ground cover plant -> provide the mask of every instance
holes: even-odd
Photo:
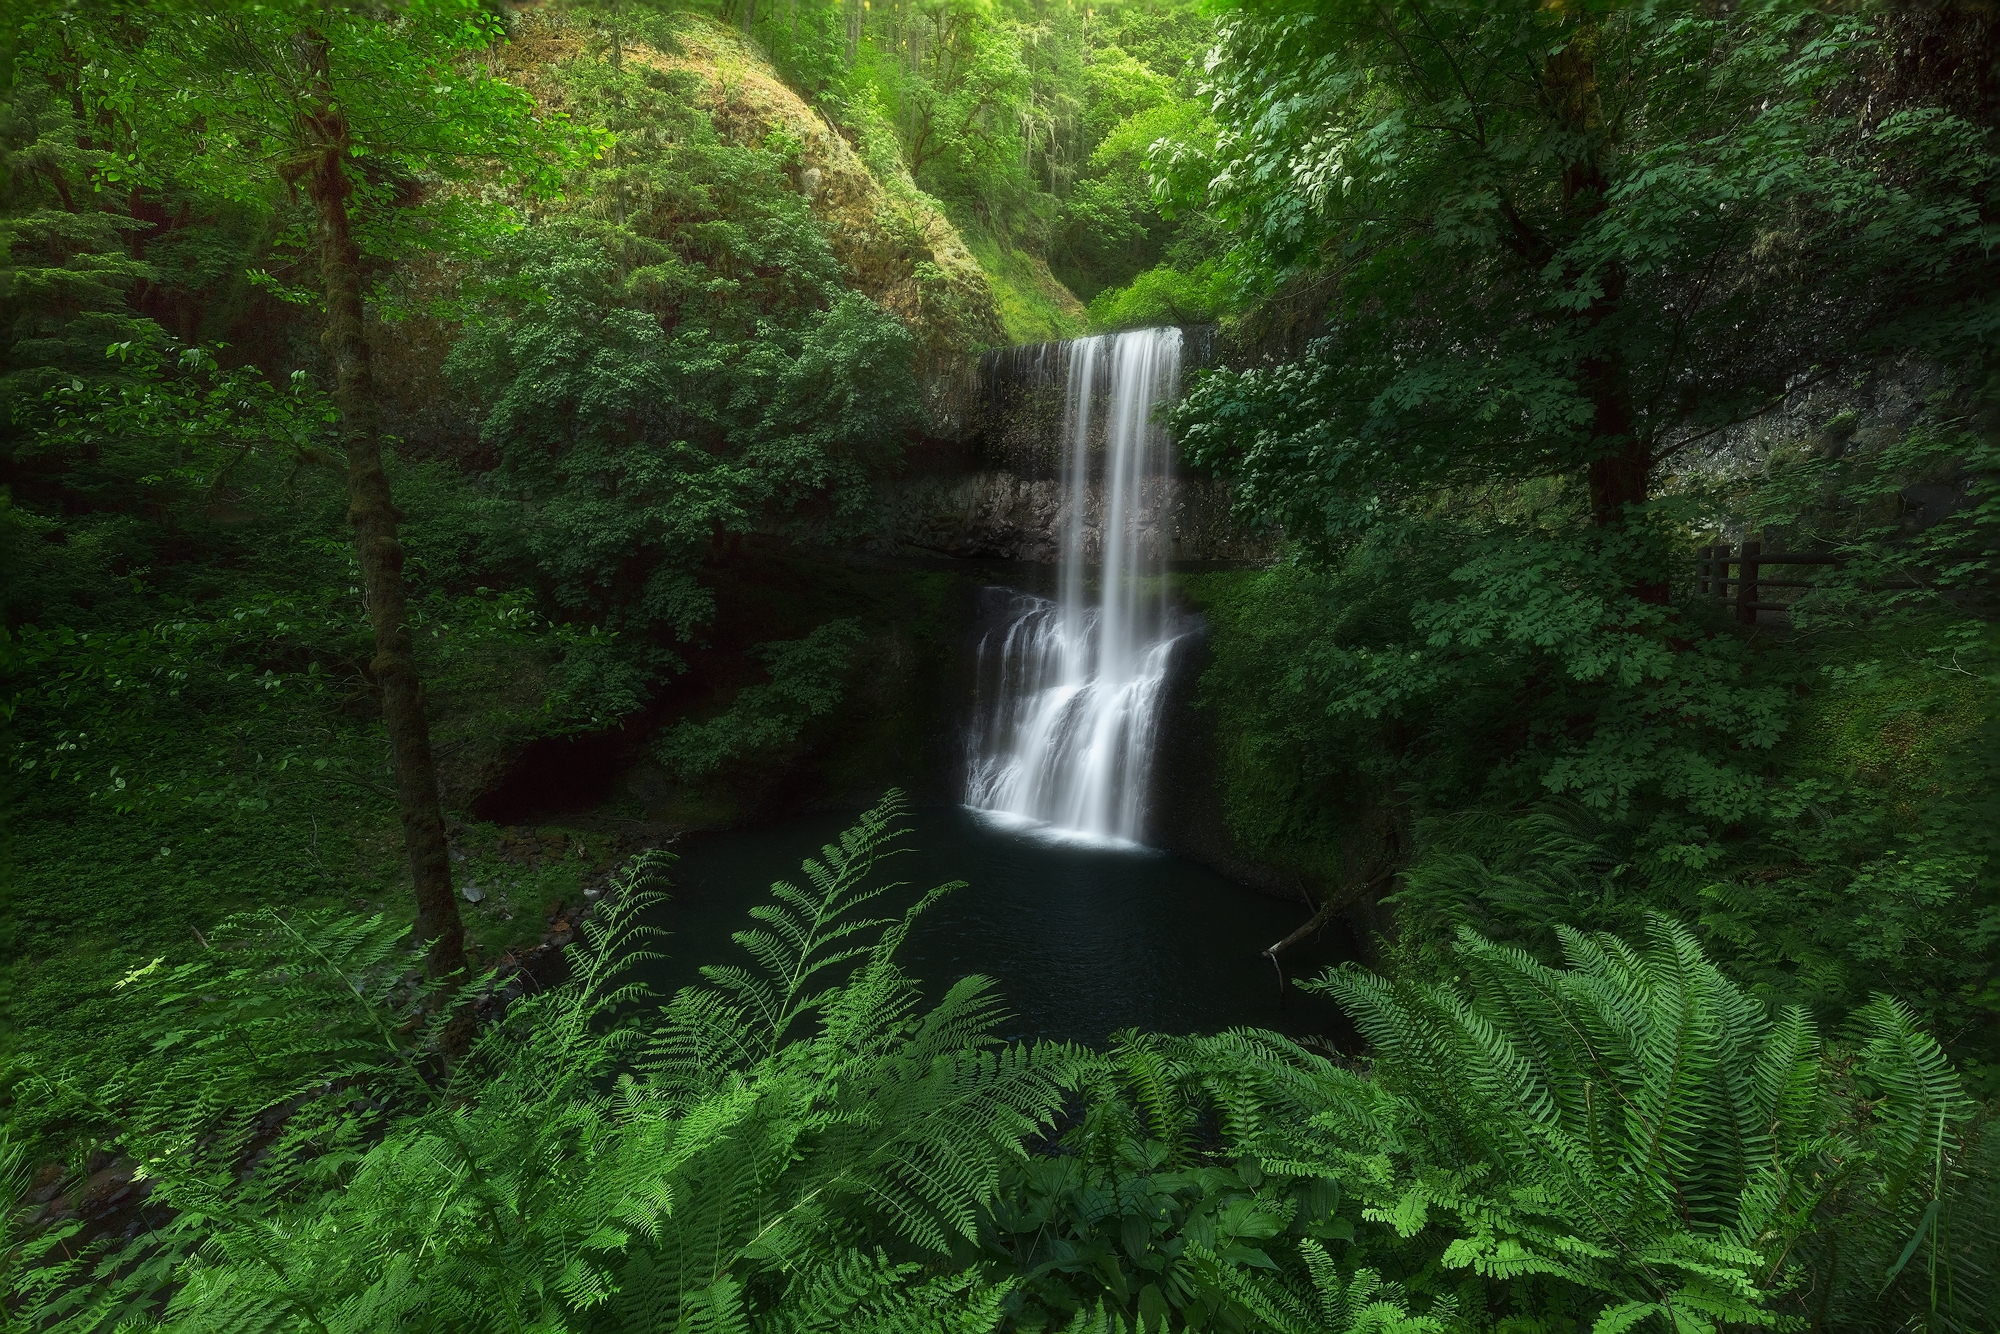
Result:
[[[266,909],[222,923],[196,961],[134,970],[120,990],[155,1040],[118,1081],[92,1088],[51,1069],[33,1076],[35,1097],[84,1106],[142,1167],[155,1222],[129,1240],[79,1238],[76,1223],[12,1238],[12,1313],[29,1328],[98,1329],[138,1311],[181,1329],[1119,1329],[1355,1329],[1388,1320],[1452,1330],[1494,1311],[1620,1328],[1767,1325],[1804,1311],[1837,1328],[1869,1328],[1919,1310],[1936,1328],[1982,1328],[1992,1246],[1986,1128],[1943,1052],[1892,999],[1871,1002],[1829,1042],[1799,1007],[1775,1013],[1722,976],[1685,927],[1658,916],[1641,943],[1566,930],[1560,969],[1466,931],[1455,948],[1466,986],[1390,981],[1349,965],[1314,982],[1356,1014],[1375,1049],[1365,1071],[1275,1035],[1241,1029],[1205,1039],[1124,1034],[1105,1053],[1056,1043],[1008,1047],[990,1035],[1004,1002],[984,978],[965,977],[927,1008],[894,956],[918,915],[957,886],[933,888],[902,913],[874,917],[900,837],[893,793],[749,912],[744,964],[717,965],[661,1006],[629,974],[659,943],[641,915],[671,873],[671,858],[644,854],[622,871],[560,985],[515,1002],[453,1066],[440,1063],[449,1021],[401,928],[376,917]],[[10,1189],[23,1190],[19,1143],[7,1143]]]

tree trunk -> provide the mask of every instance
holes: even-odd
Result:
[[[1643,504],[1647,498],[1647,476],[1650,466],[1649,453],[1639,441],[1628,438],[1617,443],[1612,451],[1592,460],[1587,469],[1593,517],[1599,526],[1612,526],[1621,523],[1626,505]]]
[[[1622,356],[1613,348],[1604,348],[1583,363],[1582,377],[1594,407],[1593,444],[1596,452],[1586,467],[1592,518],[1599,528],[1625,528],[1631,507],[1642,506],[1648,499],[1648,481],[1652,460],[1650,448],[1638,434]],[[1649,543],[1628,576],[1627,590],[1642,602],[1664,606],[1670,601],[1671,590],[1661,552]],[[1605,304],[1611,307],[1622,293],[1622,280],[1607,279]],[[1600,315],[1593,308],[1593,325],[1610,312]]]
[[[399,518],[384,470],[370,350],[364,333],[359,250],[346,212],[352,189],[345,171],[347,129],[344,115],[329,98],[322,98],[311,116],[318,145],[304,180],[317,215],[326,307],[324,342],[336,372],[335,398],[348,465],[349,521],[353,526],[375,650],[371,668],[380,696],[391,751],[399,810],[417,900],[416,939],[430,941],[429,974],[439,980],[464,971],[464,931],[451,881],[446,840],[420,679],[413,660],[402,571],[404,555],[396,534]],[[308,38],[306,55],[323,73],[327,52],[323,39]]]
[[[1623,357],[1614,344],[1598,348],[1581,366],[1581,378],[1593,405],[1592,456],[1586,470],[1593,521],[1599,528],[1625,528],[1632,508],[1646,504],[1652,456],[1649,446],[1638,433]],[[1664,606],[1670,601],[1671,592],[1662,551],[1647,543],[1628,574],[1627,590],[1642,602]],[[1604,276],[1604,294],[1590,310],[1591,333],[1596,336],[1623,296],[1623,273],[1615,270]]]
[[[1650,451],[1636,433],[1636,423],[1623,356],[1615,346],[1600,346],[1581,363],[1580,377],[1593,406],[1592,441],[1595,455],[1589,462],[1587,475],[1594,522],[1602,528],[1623,524],[1627,506],[1643,504],[1647,500]],[[1615,272],[1603,276],[1603,293],[1592,305],[1586,316],[1592,337],[1601,337],[1604,324],[1614,315],[1623,294],[1623,274]]]
[[[1625,296],[1626,272],[1615,262],[1597,275],[1599,291],[1584,315],[1588,337],[1598,341],[1579,366],[1579,379],[1594,408],[1587,478],[1593,521],[1601,528],[1623,527],[1629,507],[1646,503],[1651,459],[1649,446],[1640,438],[1623,354],[1607,331]],[[1594,17],[1578,23],[1565,44],[1545,58],[1544,83],[1554,120],[1586,148],[1565,164],[1563,180],[1564,204],[1577,232],[1608,207],[1609,182],[1604,155],[1609,150],[1594,59],[1600,33]],[[1668,599],[1668,584],[1648,573],[1631,590],[1644,601],[1663,603]],[[1580,282],[1586,275],[1571,271],[1567,279]]]
[[[1593,406],[1592,442],[1595,449],[1587,473],[1593,519],[1600,528],[1623,525],[1627,506],[1643,504],[1647,499],[1651,452],[1636,433],[1636,421],[1623,354],[1614,343],[1606,342],[1593,350],[1580,365],[1580,378]],[[1600,276],[1602,291],[1585,313],[1590,337],[1605,339],[1604,325],[1615,315],[1624,295],[1625,278],[1621,266],[1613,266]],[[1601,198],[1602,180],[1593,183]]]

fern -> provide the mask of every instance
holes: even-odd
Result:
[[[823,860],[808,859],[801,866],[814,892],[808,893],[784,881],[771,885],[772,902],[751,908],[749,916],[765,926],[736,933],[732,938],[752,956],[762,973],[735,967],[706,966],[701,972],[738,1005],[751,1029],[760,1055],[772,1054],[802,1015],[823,1007],[842,992],[838,985],[810,991],[819,975],[871,952],[863,936],[894,924],[890,919],[857,917],[858,910],[897,885],[867,883],[881,857],[892,854],[894,841],[909,831],[891,826],[905,811],[900,794],[892,792],[822,851]],[[929,897],[910,912],[911,918],[931,901]]]
[[[74,1306],[88,1301],[90,1295],[80,1281],[99,1248],[86,1249],[71,1245],[83,1226],[74,1219],[33,1232],[23,1224],[31,1176],[23,1146],[0,1127],[0,1282],[7,1301],[0,1305],[0,1330],[28,1329],[74,1315]],[[16,1320],[17,1310],[30,1318]]]
[[[1307,985],[1338,998],[1377,1048],[1376,1069],[1409,1150],[1389,1178],[1355,1172],[1376,1129],[1352,1099],[1315,1118],[1331,1161],[1346,1153],[1351,1177],[1371,1195],[1364,1217],[1414,1237],[1440,1212],[1456,1234],[1442,1260],[1495,1281],[1554,1284],[1547,1299],[1615,1329],[1688,1325],[1770,1325],[1807,1290],[1836,1283],[1834,1232],[1847,1227],[1851,1243],[1919,1227],[1924,1200],[1943,1190],[1946,1145],[1958,1145],[1971,1110],[1941,1053],[1900,1008],[1881,1000],[1858,1018],[1868,1035],[1859,1061],[1879,1092],[1867,1127],[1852,1126],[1828,1074],[1838,1066],[1800,1010],[1771,1015],[1719,972],[1684,927],[1655,915],[1643,950],[1616,938],[1557,928],[1569,967],[1550,969],[1524,953],[1461,930],[1454,958],[1471,989],[1383,980],[1348,966]],[[1879,1220],[1854,1207],[1856,1194],[1878,1202]],[[1859,1129],[1871,1148],[1857,1155]]]
[[[21,1232],[21,1155],[0,1138],[11,1321],[20,1328],[76,1334],[148,1323],[179,1331],[711,1331],[715,1334],[981,1334],[1007,1324],[1099,1334],[1194,1328],[1301,1334],[1442,1334],[1506,1310],[1539,1326],[1621,1331],[1773,1326],[1786,1315],[1824,1327],[1973,1331],[1991,1308],[1995,1144],[1939,1047],[1900,1004],[1879,998],[1828,1043],[1802,1011],[1769,1014],[1721,975],[1679,925],[1654,918],[1643,946],[1559,928],[1563,969],[1462,931],[1451,985],[1384,979],[1348,966],[1309,984],[1340,999],[1375,1045],[1367,1072],[1270,1033],[1241,1029],[1201,1038],[1121,1033],[1104,1053],[996,1040],[1002,1005],[986,978],[962,978],[929,1007],[895,956],[938,888],[902,914],[874,916],[877,867],[899,847],[894,794],[757,909],[739,940],[750,959],[657,1006],[631,970],[651,956],[663,857],[636,860],[574,950],[566,982],[509,1006],[449,1071],[433,1055],[450,1011],[394,928],[375,919],[261,915],[229,922],[190,965],[138,971],[123,990],[158,1016],[153,1058],[107,1089],[37,1075],[49,1094],[92,1106],[152,1179],[161,1225],[129,1242],[73,1249],[74,1228]]]
[[[1123,1033],[1084,1073],[1085,1115],[1063,1136],[1061,1156],[1032,1160],[1012,1170],[984,1229],[986,1250],[1055,1319],[1074,1319],[1102,1308],[1134,1327],[1154,1328],[1167,1321],[1257,1328],[1255,1312],[1221,1271],[1264,1270],[1282,1263],[1286,1232],[1352,1238],[1354,1217],[1337,1217],[1342,1192],[1332,1174],[1345,1169],[1295,1133],[1339,1095],[1370,1096],[1367,1082],[1278,1035],[1240,1029],[1208,1038]]]
[[[33,1328],[107,1329],[137,1306],[179,1331],[785,1330],[984,1331],[996,1326],[1009,1285],[887,1254],[872,1238],[936,1260],[973,1232],[1006,1162],[1017,1161],[1073,1088],[1080,1056],[1067,1048],[1002,1047],[991,1035],[1001,1011],[986,980],[965,979],[928,1010],[893,958],[924,902],[896,919],[863,916],[885,888],[868,877],[897,844],[892,796],[805,868],[808,892],[781,885],[741,937],[754,964],[648,1018],[649,998],[630,970],[652,956],[649,914],[663,858],[630,865],[575,949],[565,983],[513,1003],[448,1074],[430,1055],[443,1010],[392,927],[373,919],[257,917],[230,924],[196,964],[134,978],[130,991],[162,1014],[157,1059],[101,1098],[173,1218],[136,1247],[47,1267],[59,1231],[11,1254],[42,1266],[11,1288]]]
[[[1804,1312],[1860,1330],[1890,1330],[1917,1322],[1937,1332],[1988,1331],[2000,1302],[2000,1202],[1994,1199],[2000,1146],[1935,1040],[1918,1028],[1907,1006],[1879,995],[1851,1020],[1851,1047],[1839,1053],[1842,1074],[1853,1081],[1837,1131],[1846,1169],[1835,1176],[1816,1231],[1804,1241],[1813,1282],[1798,1300]]]
[[[670,1272],[681,1282],[706,1282],[747,1258],[784,1273],[881,1234],[936,1255],[973,1236],[980,1209],[996,1190],[1002,1164],[1022,1156],[1021,1141],[1048,1123],[1072,1085],[1080,1054],[1066,1047],[1000,1048],[990,1033],[1002,1014],[987,979],[964,978],[931,1010],[919,1014],[917,985],[897,968],[893,955],[920,913],[953,885],[930,892],[898,919],[863,917],[860,912],[890,886],[868,884],[869,872],[894,849],[901,798],[893,793],[805,868],[811,894],[782,883],[752,918],[765,926],[738,935],[754,966],[703,970],[712,987],[687,989],[674,998],[637,1064],[671,1104],[694,1109],[729,1089],[756,1089],[758,1111],[717,1144],[713,1168],[689,1172],[699,1183],[690,1209],[710,1215],[702,1228],[675,1228],[643,1266],[654,1297],[628,1304],[624,1317],[651,1328],[639,1306],[672,1299],[659,1277]],[[819,1032],[784,1040],[810,1014],[819,1017]],[[822,981],[822,975],[844,964],[853,970],[842,982]]]
[[[1229,1295],[1235,1306],[1274,1334],[1457,1334],[1472,1327],[1459,1317],[1454,1299],[1446,1295],[1421,1314],[1412,1313],[1410,1296],[1400,1283],[1385,1280],[1377,1271],[1360,1266],[1345,1280],[1323,1245],[1306,1238],[1299,1247],[1304,1264],[1303,1273],[1290,1282],[1223,1265],[1203,1251],[1194,1258],[1216,1289]]]

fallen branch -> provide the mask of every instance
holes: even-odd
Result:
[[[1339,911],[1352,904],[1370,890],[1391,878],[1395,873],[1394,869],[1385,871],[1365,882],[1349,888],[1346,892],[1329,895],[1323,905],[1302,925],[1288,936],[1262,952],[1271,962],[1277,974],[1281,995],[1284,989],[1285,981],[1278,955],[1320,929]]]

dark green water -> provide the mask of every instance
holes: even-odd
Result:
[[[878,869],[883,880],[906,882],[876,903],[899,911],[929,887],[957,879],[969,883],[929,910],[898,957],[933,997],[963,975],[978,973],[994,978],[1014,1017],[1002,1030],[1009,1039],[1048,1038],[1100,1043],[1119,1028],[1208,1033],[1246,1024],[1304,1036],[1322,1034],[1350,1046],[1350,1031],[1332,1002],[1288,988],[1282,999],[1271,964],[1258,952],[1296,930],[1307,914],[1302,906],[1261,895],[1186,859],[1151,850],[1057,842],[1000,828],[961,808],[930,808],[908,815],[910,851],[888,859]],[[851,817],[826,813],[775,825],[681,840],[670,901],[658,919],[672,934],[661,946],[670,958],[648,978],[663,994],[689,982],[699,964],[750,962],[729,935],[747,925],[746,913],[778,878],[804,886],[798,863],[835,837]],[[1352,944],[1338,925],[1287,952],[1287,976],[1309,975],[1352,954]]]

